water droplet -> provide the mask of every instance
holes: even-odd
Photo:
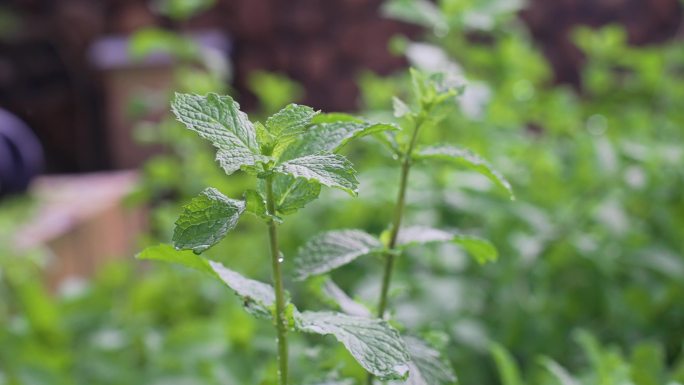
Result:
[[[284,259],[281,255],[278,259],[278,263],[283,263],[284,261]]]
[[[395,365],[393,368],[395,372],[399,374],[402,378],[407,378],[409,374],[409,366],[406,364],[402,363],[402,364]]]

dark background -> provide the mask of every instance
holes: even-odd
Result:
[[[188,22],[178,22],[156,15],[143,0],[3,0],[0,5],[4,15],[11,15],[10,28],[0,32],[0,107],[7,109],[26,121],[38,135],[46,150],[46,172],[79,172],[112,168],[112,163],[104,142],[107,128],[102,73],[89,59],[88,52],[92,44],[103,36],[129,34],[142,27],[159,26],[176,30],[218,29],[231,38],[230,58],[234,67],[234,85],[244,106],[248,109],[254,107],[255,100],[246,89],[246,74],[259,69],[283,73],[301,83],[305,89],[304,103],[326,110],[354,110],[357,104],[356,77],[361,70],[368,69],[380,74],[389,74],[407,64],[387,51],[388,40],[397,33],[415,35],[421,32],[414,27],[383,19],[378,11],[381,0],[218,0],[213,8]],[[567,37],[571,28],[579,24],[598,26],[615,22],[625,24],[632,44],[654,44],[672,38],[680,27],[682,7],[679,0],[532,0],[520,16],[554,68],[556,81],[578,86],[582,56]]]

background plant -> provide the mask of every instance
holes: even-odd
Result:
[[[513,179],[518,200],[514,206],[493,196],[471,194],[489,188],[472,176],[426,175],[423,185],[461,186],[463,193],[433,195],[434,200],[416,204],[433,211],[436,224],[477,227],[497,245],[502,256],[499,262],[483,270],[465,265],[448,264],[440,260],[406,266],[406,276],[420,268],[452,278],[451,289],[470,299],[454,305],[449,311],[433,308],[442,318],[411,319],[419,328],[438,323],[461,344],[448,352],[462,380],[466,382],[495,382],[485,367],[491,339],[505,345],[521,364],[523,378],[534,384],[535,358],[542,353],[556,359],[572,373],[586,363],[576,345],[567,343],[569,333],[579,327],[627,351],[646,340],[662,345],[666,366],[676,366],[682,356],[681,313],[672,299],[681,293],[680,269],[683,251],[675,238],[681,237],[682,183],[681,154],[681,110],[671,107],[679,98],[681,58],[678,41],[649,47],[629,47],[622,30],[612,25],[601,30],[578,29],[573,37],[586,56],[581,93],[566,86],[554,85],[548,65],[530,41],[507,2],[482,2],[482,6],[462,2],[440,1],[437,7],[426,2],[393,0],[384,9],[390,15],[432,26],[425,18],[436,17],[444,28],[419,43],[397,38],[393,46],[420,68],[445,70],[468,81],[460,110],[445,117],[445,125],[472,129],[433,132],[434,140],[453,140],[478,150]],[[382,79],[368,74],[362,78],[363,99],[376,116],[387,116],[386,106],[394,94],[410,88],[408,73]],[[428,303],[447,287],[443,282],[419,283],[406,279],[405,295],[420,304]],[[471,24],[475,19],[489,22]]]
[[[402,226],[410,170],[413,163],[420,161],[442,161],[463,166],[483,174],[511,194],[510,184],[484,160],[470,151],[445,144],[426,146],[419,146],[420,131],[437,128],[445,113],[456,106],[457,85],[440,73],[426,75],[416,71],[411,71],[413,104],[409,105],[397,97],[393,98],[394,116],[401,119],[403,130],[398,133],[388,133],[382,140],[400,166],[400,175],[392,221],[388,230],[378,238],[361,230],[336,230],[318,235],[301,249],[296,260],[298,277],[302,279],[315,275],[325,274],[360,257],[378,255],[383,259],[384,266],[376,311],[377,317],[384,319],[388,307],[391,279],[396,258],[401,256],[404,249],[418,245],[439,242],[449,242],[459,245],[481,263],[496,259],[497,255],[496,249],[486,240],[470,235],[422,226]],[[450,367],[442,362],[438,352],[422,341],[411,338],[407,341],[412,357],[412,371],[408,381],[413,384],[453,383],[457,380]],[[339,307],[355,313],[360,307],[350,305],[346,297],[331,280],[326,280],[327,292],[339,294],[332,296],[345,302]],[[370,375],[367,381],[370,385],[374,381]]]

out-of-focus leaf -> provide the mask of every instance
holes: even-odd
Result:
[[[317,235],[300,248],[295,259],[295,270],[298,279],[304,279],[310,276],[323,274],[349,263],[359,257],[383,250],[381,242],[376,238],[369,234],[360,230],[336,230]]]
[[[267,113],[271,113],[276,111],[286,104],[294,100],[300,99],[303,94],[303,89],[301,85],[286,76],[281,74],[263,71],[254,71],[249,73],[247,80],[250,91],[256,95],[263,110]]]
[[[371,317],[372,315],[368,308],[352,299],[334,282],[328,277],[324,277],[321,290],[326,297],[338,305],[340,310],[344,313],[354,316],[365,317]]]
[[[481,264],[492,261],[495,261],[498,257],[498,252],[494,246],[488,241],[478,237],[451,232],[443,230],[426,227],[416,226],[402,228],[399,232],[397,240],[397,247],[403,248],[421,244],[426,244],[438,242],[450,242],[458,245],[468,252],[472,256]]]
[[[176,20],[185,20],[199,13],[208,9],[215,4],[215,0],[154,0],[152,3],[154,8],[160,13]]]
[[[502,385],[524,385],[523,380],[522,382],[518,365],[507,349],[500,345],[493,342],[490,347],[490,351],[493,357],[497,367]]]
[[[433,159],[446,161],[457,165],[462,166],[477,172],[485,176],[498,186],[505,190],[511,199],[515,198],[510,184],[502,174],[497,171],[486,161],[477,155],[467,150],[461,149],[448,145],[436,145],[434,146],[429,146],[418,149],[414,154],[414,158],[418,160],[426,160]]]
[[[560,385],[580,385],[579,381],[572,376],[565,368],[552,359],[548,357],[541,357],[539,361],[541,365],[549,371],[557,380]]]
[[[434,30],[434,32],[440,35],[444,35],[448,30],[448,23],[443,14],[435,4],[426,0],[392,0],[384,3],[382,7],[382,12],[385,16],[399,20],[420,25]]]
[[[659,344],[651,342],[642,342],[635,346],[632,351],[630,366],[630,376],[635,385],[657,385],[665,382],[664,374],[665,370],[664,365],[666,361],[664,352],[662,348]]]
[[[128,46],[129,53],[134,60],[141,60],[152,54],[159,53],[163,53],[172,56],[187,59],[194,58],[198,55],[199,51],[191,39],[167,30],[156,28],[145,28],[137,31],[132,36]]]
[[[411,110],[409,106],[403,101],[397,97],[393,97],[392,99],[393,105],[393,112],[395,117],[399,118],[411,113]]]

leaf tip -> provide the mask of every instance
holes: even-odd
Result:
[[[392,368],[394,372],[398,374],[400,378],[400,379],[404,380],[408,378],[409,374],[409,367],[408,363],[402,363],[396,365]]]

